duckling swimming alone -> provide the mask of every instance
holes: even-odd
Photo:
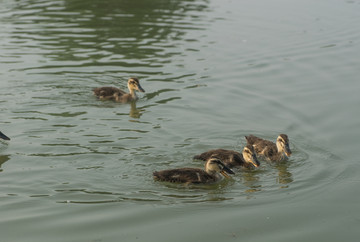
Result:
[[[128,84],[129,94],[124,91],[118,88],[114,87],[103,87],[95,88],[93,89],[94,95],[98,97],[101,100],[113,100],[117,102],[121,102],[124,103],[134,101],[138,99],[138,96],[136,95],[136,91],[142,92],[146,92],[145,91],[141,86],[138,79],[133,77],[132,77],[128,80]]]
[[[271,161],[280,161],[287,160],[288,158],[292,153],[289,146],[289,140],[287,135],[285,134],[280,134],[276,140],[276,144],[270,141],[262,139],[252,135],[248,136],[245,136],[247,143],[253,146],[257,154]]]
[[[222,179],[220,173],[225,177],[229,178],[228,174],[234,174],[234,172],[229,168],[220,160],[217,158],[211,157],[213,158],[208,159],[205,165],[205,170],[197,168],[182,168],[165,170],[159,171],[155,171],[153,174],[155,180],[171,182],[191,184],[198,184],[213,183],[218,181]]]
[[[231,168],[232,167],[239,166],[243,167],[248,168],[258,167],[260,164],[256,156],[256,153],[252,145],[247,145],[243,148],[242,155],[238,152],[232,150],[220,149],[216,149],[210,150],[199,155],[194,156],[193,159],[202,160],[206,160],[210,158],[210,157],[214,155],[220,159],[226,165]]]
[[[0,131],[0,138],[6,140],[10,140],[10,138],[8,137]]]

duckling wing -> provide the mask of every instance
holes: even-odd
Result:
[[[245,136],[247,143],[247,144],[254,145],[254,144],[259,142],[264,141],[264,140],[260,138],[253,135],[248,135],[250,136]]]
[[[256,153],[259,154],[269,157],[275,154],[276,152],[276,144],[270,141],[262,139],[252,135],[248,136],[246,136],[247,143],[253,146]]]
[[[120,96],[126,93],[122,90],[118,88],[112,87],[98,87],[100,88],[95,88],[93,89],[94,95],[98,96],[99,97],[114,97],[114,94],[118,94]]]
[[[160,171],[156,171],[153,173],[155,181],[156,180],[180,183],[205,183],[213,180],[215,179],[204,171],[205,170],[194,168],[181,168],[177,169],[165,170]]]
[[[264,152],[266,151],[271,152],[275,149],[276,151],[276,146],[273,142],[265,140],[262,141],[258,142],[257,142],[253,145],[256,152],[259,153]]]
[[[210,150],[199,155],[194,156],[193,159],[201,160],[205,161],[209,159],[209,158],[213,156],[218,158],[219,159],[226,165],[230,167],[237,166],[235,165],[240,165],[244,163],[242,154],[241,154],[238,152],[232,150],[220,149],[212,149],[214,150]]]

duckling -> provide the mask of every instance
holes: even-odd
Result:
[[[191,184],[200,184],[213,183],[218,181],[223,178],[220,173],[227,178],[229,178],[229,174],[234,174],[234,172],[229,168],[218,158],[213,157],[208,159],[205,165],[205,170],[197,168],[182,168],[165,170],[159,171],[155,171],[153,174],[155,180],[171,182]]]
[[[257,154],[261,156],[270,161],[282,161],[287,160],[289,156],[291,156],[292,153],[289,146],[289,140],[287,135],[285,134],[280,134],[276,140],[276,144],[270,141],[262,139],[252,135],[248,136],[245,136],[247,143],[253,146]]]
[[[134,101],[138,99],[138,96],[136,95],[136,91],[142,92],[146,92],[145,91],[141,86],[138,79],[134,77],[132,77],[128,80],[128,84],[129,94],[124,91],[118,88],[114,87],[103,87],[95,88],[93,89],[94,95],[98,97],[101,100],[113,100],[117,102],[121,102],[124,103]]]
[[[256,153],[252,145],[246,145],[243,149],[242,154],[238,152],[232,150],[220,149],[216,149],[210,150],[199,155],[194,156],[193,159],[202,160],[206,160],[210,158],[210,157],[214,155],[224,162],[224,164],[231,168],[236,166],[240,166],[245,168],[249,168],[258,167],[260,164],[256,156]]]
[[[0,138],[6,140],[10,140],[10,138],[8,137],[0,131]]]

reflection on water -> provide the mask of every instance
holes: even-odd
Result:
[[[288,184],[294,181],[291,172],[289,171],[290,163],[288,162],[281,162],[276,165],[276,169],[278,170],[278,174],[277,181],[279,184],[283,184],[282,188],[286,188],[287,187],[286,184]]]
[[[269,163],[263,160],[259,169],[247,171],[243,171],[237,176],[241,177],[240,182],[246,187],[245,191],[249,199],[255,195],[253,193],[264,191],[273,190],[278,188],[277,184],[281,185],[279,188],[289,188],[290,183],[294,182],[294,179],[291,170],[297,161],[295,160],[290,161],[275,163]]]
[[[129,116],[133,118],[139,119],[141,117],[142,113],[144,110],[141,109],[137,109],[136,106],[136,102],[131,102],[130,107],[130,109]]]
[[[137,108],[137,104],[135,101],[128,103],[124,104],[120,103],[117,103],[113,101],[98,101],[101,103],[97,105],[100,108],[107,108],[105,107],[113,108],[117,108],[126,109],[126,113],[125,110],[121,110],[125,112],[116,112],[116,115],[123,116],[128,116],[135,119],[140,119],[140,118],[146,110],[144,107]]]
[[[4,19],[16,26],[11,32],[11,39],[10,46],[25,45],[30,49],[41,49],[42,57],[50,60],[52,64],[43,63],[36,66],[29,66],[23,70],[42,69],[47,72],[52,71],[57,72],[61,69],[76,67],[81,69],[93,66],[106,66],[107,71],[122,72],[132,74],[138,67],[148,70],[153,67],[159,67],[171,62],[171,57],[182,53],[175,49],[180,45],[179,41],[183,41],[188,30],[200,30],[205,28],[199,20],[202,16],[198,14],[208,9],[206,1],[166,1],[160,0],[150,1],[112,0],[85,2],[87,1],[64,1],[52,2],[44,1],[34,4],[29,1],[21,1],[12,6],[11,15]],[[21,55],[13,49],[15,55]]]
[[[262,190],[261,179],[257,171],[246,171],[242,173],[241,172],[242,183],[248,188],[244,191],[247,193],[249,193],[258,192]]]
[[[236,182],[232,179],[223,179],[221,182],[213,184],[196,184],[198,185],[190,184],[179,184],[167,182],[154,182],[160,190],[159,190],[157,195],[161,201],[168,204],[187,203],[198,203],[215,202],[232,200],[234,198],[226,194],[227,189],[231,189],[231,186]]]
[[[353,149],[356,139],[340,138],[348,132],[346,115],[333,115],[342,110],[355,109],[350,105],[357,102],[355,94],[351,102],[346,102],[345,86],[356,87],[358,72],[356,49],[358,11],[341,5],[342,1],[302,2],[271,1],[155,0],[105,0],[101,1],[71,0],[7,0],[0,3],[1,46],[0,51],[0,105],[2,130],[10,130],[11,142],[0,146],[0,199],[0,228],[4,241],[21,241],[30,232],[35,236],[32,241],[48,241],[63,233],[62,241],[101,241],[132,241],[136,239],[121,237],[131,229],[142,236],[139,241],[159,241],[158,235],[169,233],[169,238],[175,238],[173,231],[186,231],[182,225],[190,227],[187,240],[224,241],[222,237],[204,236],[202,231],[217,231],[229,227],[246,241],[263,241],[252,237],[274,235],[269,241],[285,241],[289,238],[304,239],[297,228],[302,225],[311,233],[314,224],[327,225],[323,221],[335,221],[336,214],[329,204],[318,209],[326,189],[351,197],[354,179],[346,185],[348,173],[341,168],[352,161],[344,159],[340,166],[336,156],[324,150]],[[204,167],[192,161],[193,155],[212,148],[231,148],[246,135],[255,131],[269,137],[280,132],[288,132],[294,145],[294,154],[288,162],[274,164],[264,163],[257,169],[249,171],[240,170],[230,179],[207,186],[187,186],[154,182],[152,171],[176,167]],[[136,103],[124,104],[98,100],[92,95],[91,88],[106,85],[125,88],[129,76],[138,76],[144,83],[146,91]],[[320,215],[309,223],[309,215],[315,210]],[[327,201],[340,201],[340,199],[326,195]],[[324,227],[318,232],[325,235],[330,229]],[[321,7],[330,5],[343,13]],[[351,130],[356,132],[356,123],[352,121]],[[273,233],[275,227],[284,229],[279,233]],[[322,139],[327,149],[319,148]],[[338,221],[350,220],[348,215]],[[344,226],[334,222],[334,227]],[[351,86],[338,81],[347,81]]]

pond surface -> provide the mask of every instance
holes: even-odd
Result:
[[[0,5],[0,113],[0,130],[10,137],[12,141],[0,141],[0,227],[1,241],[201,241],[357,241],[360,235],[359,151],[360,123],[359,98],[360,14],[360,1],[336,0],[302,1],[160,0],[91,0],[25,1],[1,0]],[[260,168],[252,171],[237,170],[232,179],[205,186],[188,186],[155,182],[152,177],[152,171],[180,167],[204,167],[201,162],[192,160],[193,156],[209,149],[218,148],[241,150],[245,143],[244,135],[252,134],[274,141],[279,133],[288,133],[293,154],[288,162],[274,164],[262,163]],[[97,100],[92,94],[92,88],[106,85],[125,88],[129,76],[137,76],[146,91],[136,103],[124,104]]]

